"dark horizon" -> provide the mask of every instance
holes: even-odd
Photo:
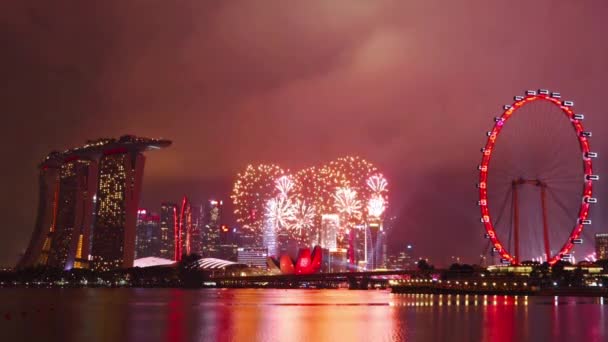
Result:
[[[453,254],[472,264],[486,245],[476,203],[479,151],[502,106],[527,89],[545,88],[561,92],[565,100],[574,100],[577,111],[586,114],[585,127],[592,132],[591,146],[600,156],[595,163],[596,175],[608,170],[608,120],[605,112],[603,79],[608,78],[608,45],[601,43],[608,28],[608,4],[600,2],[513,1],[506,3],[419,1],[404,3],[390,0],[367,3],[313,1],[299,4],[238,2],[233,3],[186,1],[181,3],[108,1],[96,4],[11,2],[0,5],[1,39],[5,48],[0,59],[4,129],[1,140],[5,149],[0,216],[6,219],[1,226],[0,265],[14,266],[34,230],[38,191],[37,163],[50,152],[82,145],[86,140],[128,134],[173,140],[171,148],[147,153],[141,207],[157,211],[161,201],[178,201],[185,193],[196,203],[215,197],[228,203],[233,177],[249,163],[275,163],[292,170],[318,164],[346,155],[358,155],[374,163],[386,175],[390,185],[390,214],[398,217],[390,248],[413,243],[416,256],[430,257],[432,262],[445,265]],[[594,185],[599,203],[590,211],[593,224],[587,232],[607,231],[608,217],[604,202],[608,197],[605,177]],[[576,249],[585,252],[593,245],[588,243]]]

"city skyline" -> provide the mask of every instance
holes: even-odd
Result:
[[[135,10],[111,3],[100,5],[93,14],[86,6],[71,8],[76,15],[63,13],[61,8],[7,4],[1,15],[17,29],[8,33],[10,43],[0,67],[11,83],[4,102],[10,128],[2,136],[10,166],[4,169],[1,215],[5,220],[0,265],[13,265],[24,248],[35,225],[37,188],[36,164],[48,151],[59,150],[95,136],[119,136],[126,133],[171,138],[176,144],[164,154],[147,160],[142,207],[155,208],[164,200],[179,201],[185,193],[198,204],[210,198],[227,200],[235,173],[249,163],[277,162],[289,169],[299,169],[353,153],[374,161],[391,181],[391,215],[398,216],[393,247],[412,242],[420,254],[437,260],[457,254],[470,261],[484,248],[483,229],[479,223],[476,192],[478,152],[502,105],[524,89],[548,88],[558,90],[577,102],[577,109],[589,115],[584,125],[594,132],[591,144],[600,155],[596,167],[599,174],[608,169],[606,121],[602,81],[607,75],[608,48],[601,43],[606,8],[576,3],[555,5],[548,1],[532,3],[515,1],[507,4],[384,2],[341,7],[337,15],[333,7],[319,3],[289,8],[274,6],[269,12],[252,5],[207,7],[204,3],[157,8],[136,20],[141,32],[128,25],[112,25],[105,17],[126,24],[117,13],[133,14]],[[608,216],[601,199],[608,198],[608,189],[601,180],[595,190],[600,202],[591,215],[590,234],[606,231]],[[293,23],[280,34],[273,29],[276,16]],[[162,19],[172,23],[170,31],[162,30],[156,23]],[[155,35],[158,45],[142,44],[146,35]],[[519,18],[515,26],[497,19],[511,16]],[[590,241],[576,250],[592,251]],[[21,46],[17,42],[31,40],[32,46]],[[439,206],[442,215],[433,215]]]

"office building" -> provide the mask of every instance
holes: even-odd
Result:
[[[160,254],[160,239],[161,235],[160,224],[160,215],[144,209],[140,209],[137,216],[136,233],[136,245],[135,258],[138,259],[148,257],[158,257]]]
[[[220,228],[222,215],[223,201],[211,200],[207,204],[205,212],[205,223],[202,234],[202,257],[219,257],[220,235]]]
[[[160,221],[160,257],[165,259],[176,260],[175,249],[175,236],[177,229],[177,204],[165,202],[161,204]]]

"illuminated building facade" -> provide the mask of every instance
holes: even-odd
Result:
[[[263,225],[263,237],[262,241],[263,243],[263,247],[267,249],[269,256],[276,257],[279,255],[279,248],[276,229],[275,224],[272,220],[268,218],[264,218]]]
[[[160,250],[159,257],[166,259],[175,260],[175,245],[174,245],[177,220],[177,205],[173,203],[161,203],[160,222]]]
[[[250,267],[265,268],[267,267],[268,251],[265,247],[242,247],[237,249],[237,259],[238,263],[245,264]]]
[[[39,199],[36,222],[35,228],[27,248],[23,256],[20,260],[17,266],[21,268],[40,264],[47,265],[52,240],[56,227],[57,212],[59,201],[59,178],[63,161],[62,153],[56,152],[51,152],[46,158],[40,166],[39,183]]]
[[[160,237],[161,233],[160,226],[160,215],[148,211],[144,209],[138,210],[136,229],[136,241],[135,258],[138,259],[148,257],[158,257],[160,254]]]
[[[380,267],[380,266],[384,261],[383,234],[382,223],[379,221],[370,221],[366,227],[366,242],[365,246],[366,250],[367,270],[373,270]]]
[[[135,248],[135,224],[144,163],[143,151],[170,146],[171,141],[142,138],[127,135],[116,139],[101,139],[87,142],[84,146],[60,152],[51,152],[40,165],[40,179],[39,202],[36,225],[26,252],[19,262],[18,268],[41,265],[66,269],[79,268],[111,269],[121,267],[130,267],[133,263]]]
[[[604,260],[608,259],[608,233],[599,233],[595,234],[595,238],[596,258],[599,260]]]
[[[236,229],[233,229],[222,223],[219,230],[220,234],[220,242],[218,254],[218,258],[233,261],[237,261],[238,255],[238,247],[236,239]]]
[[[319,243],[322,248],[332,250],[338,247],[337,241],[340,224],[339,216],[336,214],[323,214],[321,220],[321,224],[320,239]]]
[[[191,218],[192,222],[191,225],[190,248],[192,254],[202,255],[203,251],[202,249],[203,241],[203,231],[205,224],[204,219],[205,215],[204,214],[205,210],[203,205],[191,205]]]
[[[223,203],[222,201],[210,200],[207,204],[207,208],[205,212],[206,215],[205,220],[205,224],[203,228],[202,245],[202,257],[219,257],[219,247],[221,243],[220,238],[220,231]]]

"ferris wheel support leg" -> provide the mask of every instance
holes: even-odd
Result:
[[[542,208],[543,230],[544,246],[545,248],[546,260],[550,260],[551,256],[550,250],[550,246],[548,226],[547,218],[546,203],[546,188],[545,186],[541,186],[541,202]]]
[[[517,263],[519,263],[519,255],[520,257],[519,250],[519,217],[518,202],[517,185],[518,185],[515,181],[512,183],[513,193],[513,213],[514,235],[514,251],[515,249],[514,257]]]

